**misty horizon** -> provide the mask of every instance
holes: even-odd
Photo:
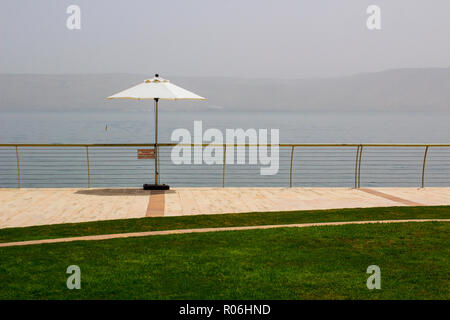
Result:
[[[364,73],[343,77],[299,79],[259,79],[224,77],[174,77],[161,75],[172,82],[207,98],[205,102],[179,101],[170,105],[170,110],[225,110],[268,111],[272,110],[287,111],[449,111],[450,91],[450,68],[416,68],[390,70],[374,73]],[[124,73],[122,74],[0,74],[0,110],[118,110],[141,109],[148,105],[138,101],[123,100],[119,101],[105,100],[109,96],[141,82],[153,75]],[[27,89],[27,94],[23,95],[24,84]]]
[[[348,0],[341,2],[326,0],[318,2],[305,0],[209,2],[205,0],[153,2],[135,0],[111,2],[105,0],[91,1],[86,0],[46,2],[4,0],[0,13],[0,110],[125,110],[142,108],[142,104],[134,101],[106,101],[106,97],[137,84],[157,73],[172,82],[208,98],[205,102],[181,102],[171,105],[171,110],[183,110],[320,111],[450,111],[450,21],[448,17],[450,2],[446,0],[425,1],[421,0],[375,1]],[[370,29],[368,23],[371,16],[369,8],[374,5],[379,9],[378,27]],[[77,18],[72,19],[72,7],[78,8]]]
[[[53,75],[58,76],[71,75],[80,76],[87,75],[85,76],[94,75],[141,75],[143,80],[150,78],[157,74],[165,79],[176,78],[222,78],[227,79],[231,78],[233,79],[256,80],[309,80],[314,79],[318,80],[325,79],[330,79],[348,77],[394,71],[421,70],[441,70],[450,69],[450,64],[449,66],[437,67],[408,67],[385,69],[374,71],[362,71],[346,74],[339,76],[330,76],[292,77],[255,77],[233,76],[212,75],[208,76],[185,75],[175,74],[170,74],[166,75],[160,72],[139,73],[125,72],[104,72],[94,73],[88,72],[56,73],[45,73],[23,72],[0,72],[0,75],[29,75],[40,76],[38,75],[51,76]]]

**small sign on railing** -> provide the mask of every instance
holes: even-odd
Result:
[[[137,152],[137,158],[140,159],[155,159],[155,150],[153,149],[138,149]]]

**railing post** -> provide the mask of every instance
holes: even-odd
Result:
[[[21,186],[20,173],[20,164],[19,157],[18,146],[15,147],[16,151],[17,166],[18,178],[18,188],[22,187]]]
[[[226,144],[224,144],[223,149],[224,147],[223,158],[223,164],[222,181],[222,188],[226,187],[225,186],[225,174],[226,170],[225,172],[226,164]]]
[[[354,188],[356,189],[358,185],[357,182],[358,165],[359,156],[360,148],[360,144],[359,146],[358,144],[357,149],[355,164],[355,177]]]
[[[293,168],[293,158],[294,150],[294,146],[292,146],[291,153],[290,171],[290,187],[291,189],[293,185],[292,180],[293,176],[292,178]]]
[[[421,188],[424,188],[425,169],[426,167],[426,160],[429,147],[428,144],[425,149],[424,157],[423,162],[422,175],[422,179]]]
[[[88,146],[86,146],[86,155],[87,165],[88,181],[88,188],[90,188],[90,164],[89,157]]]
[[[363,145],[361,145],[360,148],[359,158],[358,165],[358,188],[360,188],[360,181],[361,165],[362,155],[363,149]]]

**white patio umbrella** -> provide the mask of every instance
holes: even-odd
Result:
[[[168,186],[164,185],[159,185],[159,176],[158,159],[159,155],[158,148],[158,101],[161,100],[207,100],[206,99],[171,83],[167,80],[162,78],[156,73],[154,78],[145,80],[144,82],[130,88],[108,97],[108,99],[124,99],[147,100],[151,99],[155,101],[155,185],[144,184],[144,189],[168,189]]]

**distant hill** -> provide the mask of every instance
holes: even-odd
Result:
[[[164,103],[164,110],[212,110],[216,109],[233,110],[291,110],[350,111],[357,110],[386,111],[390,110],[401,111],[450,111],[450,68],[428,68],[424,69],[397,69],[374,73],[367,73],[337,78],[315,79],[253,79],[214,77],[167,77],[172,82],[206,97],[207,102],[176,102]],[[31,74],[0,74],[0,110],[139,110],[148,109],[153,103],[149,101],[107,100],[106,97],[140,82],[153,75],[127,74],[45,75]]]

